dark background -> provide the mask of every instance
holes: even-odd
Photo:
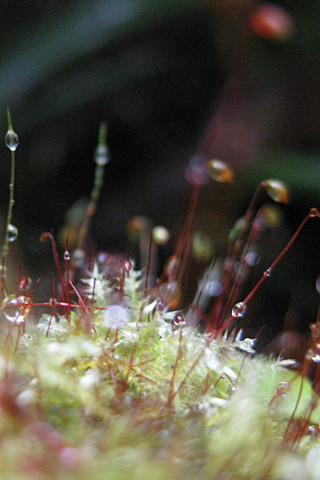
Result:
[[[0,122],[4,134],[6,130],[6,106],[10,107],[20,144],[17,153],[16,191],[13,223],[19,228],[19,240],[14,244],[11,261],[14,267],[19,263],[33,276],[44,276],[49,264],[53,270],[50,248],[38,241],[41,232],[52,228],[57,235],[63,224],[66,211],[80,198],[89,195],[94,175],[93,155],[100,120],[108,121],[111,161],[106,168],[106,175],[97,215],[92,226],[92,238],[97,248],[118,251],[127,248],[126,223],[131,216],[143,214],[168,227],[172,233],[171,250],[182,224],[189,193],[184,171],[193,154],[200,151],[207,159],[216,156],[230,163],[237,173],[235,186],[207,184],[202,194],[196,227],[215,238],[217,253],[224,253],[226,234],[236,218],[243,214],[256,185],[264,178],[277,177],[286,182],[291,190],[291,204],[283,208],[284,222],[261,252],[263,260],[256,273],[257,278],[278,253],[310,208],[320,204],[320,61],[320,2],[282,1],[274,3],[273,20],[283,15],[292,22],[291,34],[254,31],[249,21],[264,3],[253,0],[206,1],[202,0],[153,0],[27,1],[8,1],[1,6],[0,27]],[[298,328],[305,331],[315,318],[318,299],[314,286],[320,267],[319,243],[320,229],[316,220],[312,220],[295,247],[263,292],[267,299],[260,306],[258,324],[268,323],[263,311],[274,319],[269,329],[269,336],[283,325],[283,317],[288,308],[294,308]],[[7,208],[10,167],[9,153],[3,145],[1,149],[1,182],[0,199],[3,235]]]

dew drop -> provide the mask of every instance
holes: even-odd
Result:
[[[17,238],[18,234],[18,230],[14,225],[10,224],[9,225],[7,231],[7,238],[9,242],[14,242]]]
[[[5,143],[6,145],[12,152],[16,150],[18,146],[19,141],[18,136],[13,130],[9,129],[6,133],[5,138]]]
[[[106,146],[104,145],[99,145],[96,149],[95,153],[95,157],[94,160],[97,165],[102,166],[106,165],[110,160],[108,154],[108,150]]]
[[[272,272],[272,268],[269,267],[269,268],[263,273],[264,277],[270,277]]]
[[[185,325],[186,323],[186,322],[183,315],[181,313],[177,313],[174,318],[173,323],[178,326]]]
[[[64,253],[64,260],[66,261],[70,261],[70,253],[67,249]]]
[[[162,303],[167,306],[169,305],[173,307],[173,308],[179,303],[180,295],[180,290],[178,285],[177,282],[173,281],[171,282],[162,284],[159,289],[159,298]]]
[[[316,363],[320,363],[320,354],[317,350],[316,352],[312,352],[311,356],[311,360]]]
[[[232,309],[231,316],[235,318],[242,317],[244,316],[246,309],[246,305],[244,302],[240,302],[236,304],[235,304],[233,308]]]
[[[275,391],[275,397],[286,397],[290,390],[291,386],[290,387],[290,382],[282,382],[278,384]]]
[[[211,159],[207,164],[208,173],[212,179],[220,183],[232,183],[234,178],[234,174],[231,168],[224,162],[220,160],[215,159]]]
[[[12,323],[16,325],[20,325],[24,323],[25,319],[28,314],[30,310],[30,299],[24,296],[14,297],[12,294],[3,300],[2,304],[1,311],[8,322]]]

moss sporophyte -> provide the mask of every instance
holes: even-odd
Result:
[[[135,258],[101,252],[89,258],[87,244],[91,221],[98,205],[105,167],[109,160],[105,124],[101,126],[95,155],[96,169],[93,188],[76,244],[66,236],[64,252],[61,256],[53,232],[44,232],[41,239],[51,242],[57,277],[51,279],[51,298],[37,300],[37,288],[17,266],[18,279],[15,293],[7,290],[6,268],[10,244],[18,235],[12,224],[12,209],[14,202],[15,151],[19,142],[8,109],[8,131],[4,139],[11,152],[12,163],[9,204],[3,251],[1,278],[0,439],[2,458],[0,465],[1,478],[114,479],[289,479],[318,479],[320,470],[320,448],[318,439],[320,416],[318,401],[320,390],[320,317],[312,324],[309,348],[302,363],[255,354],[255,338],[243,338],[238,322],[247,315],[247,305],[257,296],[274,270],[292,246],[306,223],[320,215],[316,208],[311,209],[289,241],[250,291],[244,294],[247,278],[257,262],[257,244],[264,232],[278,225],[278,215],[271,205],[259,207],[261,193],[266,192],[274,202],[288,202],[288,190],[281,181],[274,179],[263,180],[256,190],[245,214],[229,233],[226,260],[214,259],[199,281],[195,297],[186,304],[183,291],[192,255],[208,259],[210,255],[210,240],[198,235],[194,241],[193,227],[197,204],[203,185],[211,179],[232,185],[234,174],[228,165],[217,159],[206,162],[198,155],[193,158],[186,174],[191,187],[190,205],[176,248],[158,279],[154,280],[158,252],[169,240],[170,234],[164,226],[153,227],[150,221],[140,216],[129,221],[130,239],[138,244],[140,266],[137,271]],[[34,321],[39,307],[47,308],[47,312]]]

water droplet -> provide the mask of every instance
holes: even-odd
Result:
[[[168,243],[170,236],[170,234],[166,227],[161,226],[157,226],[153,228],[152,233],[152,237],[155,243],[159,244],[160,245],[164,245]]]
[[[64,259],[66,262],[70,261],[70,253],[67,249],[64,253]]]
[[[95,153],[95,157],[94,160],[97,165],[102,166],[106,165],[110,160],[108,154],[108,148],[104,145],[99,145],[96,149]]]
[[[18,230],[14,225],[10,224],[9,225],[7,231],[7,238],[9,242],[12,242],[16,240],[18,235]]]
[[[310,356],[311,356],[311,360],[316,363],[320,363],[320,354],[317,350],[316,352],[312,352]]]
[[[224,162],[220,160],[216,159],[212,159],[207,163],[207,167],[210,177],[214,180],[220,183],[232,183],[234,178],[234,174],[231,168]]]
[[[129,275],[129,273],[132,269],[132,262],[129,260],[125,260],[124,264],[123,264],[125,272],[127,272]]]
[[[183,315],[181,313],[177,313],[174,318],[173,323],[178,326],[185,325],[186,323],[186,322]]]
[[[310,425],[307,430],[307,435],[309,435],[314,439],[318,438],[319,434],[320,425]]]
[[[244,302],[240,302],[236,304],[235,304],[233,308],[232,309],[231,316],[235,318],[242,317],[244,316],[246,309],[246,305]]]
[[[272,268],[269,267],[263,274],[264,277],[270,277],[270,276],[272,272]]]
[[[288,189],[284,183],[276,179],[269,179],[263,182],[265,186],[267,193],[274,201],[282,203],[288,203],[289,197]]]
[[[177,282],[171,281],[173,282],[168,283],[164,283],[160,286],[159,291],[159,298],[162,303],[167,306],[170,305],[173,309],[179,303],[180,295],[180,290],[178,285]]]
[[[278,384],[275,391],[275,397],[286,397],[290,390],[291,386],[290,387],[290,382],[282,382]]]
[[[19,141],[18,136],[13,130],[9,129],[6,133],[5,138],[5,143],[8,148],[12,151],[14,151],[17,149]]]
[[[16,325],[20,325],[24,323],[25,319],[28,314],[30,310],[30,299],[24,296],[14,297],[12,294],[3,300],[1,310],[3,314],[7,321]]]

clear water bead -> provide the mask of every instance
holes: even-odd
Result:
[[[246,309],[246,305],[244,302],[240,302],[236,304],[235,304],[232,310],[231,314],[233,318],[243,317],[245,313]]]
[[[108,148],[104,145],[99,145],[96,149],[95,153],[95,157],[94,160],[97,165],[102,166],[106,165],[109,161],[110,160],[108,154]]]
[[[70,253],[67,249],[64,253],[64,260],[66,261],[70,261]]]
[[[17,148],[19,143],[19,139],[18,136],[13,130],[9,129],[5,135],[5,143],[8,148],[12,151],[15,151]]]
[[[18,228],[11,224],[9,224],[7,231],[7,238],[9,242],[13,242],[17,239],[18,235]]]
[[[1,310],[6,320],[11,323],[16,325],[20,325],[24,323],[25,319],[28,314],[30,310],[30,299],[24,296],[14,297],[12,294],[3,300]]]

